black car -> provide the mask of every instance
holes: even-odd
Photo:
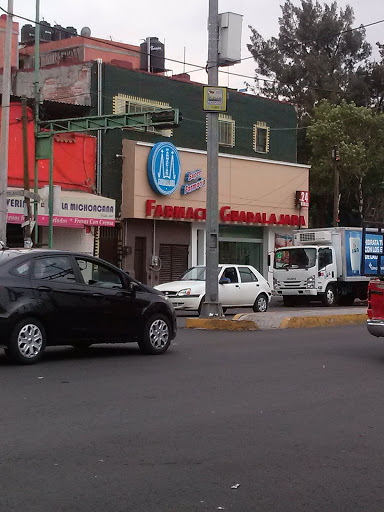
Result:
[[[143,353],[160,354],[165,352],[176,334],[176,316],[173,307],[165,296],[160,292],[133,279],[120,269],[100,259],[82,254],[62,251],[34,249],[2,249],[0,253],[0,346],[13,361],[24,364],[35,363],[40,359],[46,346],[55,345],[71,345],[78,348],[85,348],[94,343],[118,343],[136,340]]]

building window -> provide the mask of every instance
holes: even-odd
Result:
[[[253,127],[253,148],[255,152],[264,153],[269,153],[270,129],[264,122],[257,122]]]
[[[119,94],[113,98],[113,114],[132,113],[141,113],[152,110],[167,108],[171,108],[169,103],[137,97],[121,94]],[[170,137],[174,134],[172,129],[160,129],[153,126],[145,128],[126,128],[130,130],[141,131],[145,131],[166,137]]]
[[[231,147],[235,147],[235,122],[230,115],[223,114],[219,113],[218,120],[219,118],[219,133],[218,137],[220,146]],[[206,120],[206,139],[207,141],[208,129],[208,125]]]

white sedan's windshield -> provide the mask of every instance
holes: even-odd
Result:
[[[196,267],[193,267],[187,270],[180,280],[183,281],[205,281],[206,279],[206,267],[200,266]],[[221,267],[219,267],[218,272],[220,272]]]
[[[185,273],[181,278],[182,281],[205,281],[206,277],[206,268],[204,267],[193,267],[189,269],[185,272]]]

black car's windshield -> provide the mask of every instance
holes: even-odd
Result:
[[[278,269],[285,268],[285,269],[292,268],[297,268],[306,269],[315,266],[316,262],[316,254],[317,252],[315,248],[299,248],[286,248],[276,251],[275,255],[274,268]]]

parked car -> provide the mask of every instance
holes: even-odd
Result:
[[[374,278],[369,282],[368,289],[368,307],[367,311],[368,317],[367,324],[367,328],[370,334],[377,337],[384,337],[384,281],[378,278]]]
[[[219,266],[218,272],[219,288],[219,300],[224,310],[228,308],[241,307],[252,307],[255,312],[265,312],[271,299],[272,294],[269,284],[265,279],[254,267],[248,265],[224,264]],[[170,300],[176,310],[200,311],[204,300],[206,272],[205,266],[195,266],[186,271],[179,281],[170,282],[156,286],[155,288],[163,292]]]
[[[19,363],[28,364],[37,362],[41,358],[46,345],[71,345],[82,349],[96,343],[108,343],[136,341],[143,353],[160,354],[167,350],[177,331],[175,310],[169,300],[155,289],[138,282],[116,267],[102,260],[82,254],[61,251],[32,249],[2,249],[0,253],[0,345],[11,359]]]

